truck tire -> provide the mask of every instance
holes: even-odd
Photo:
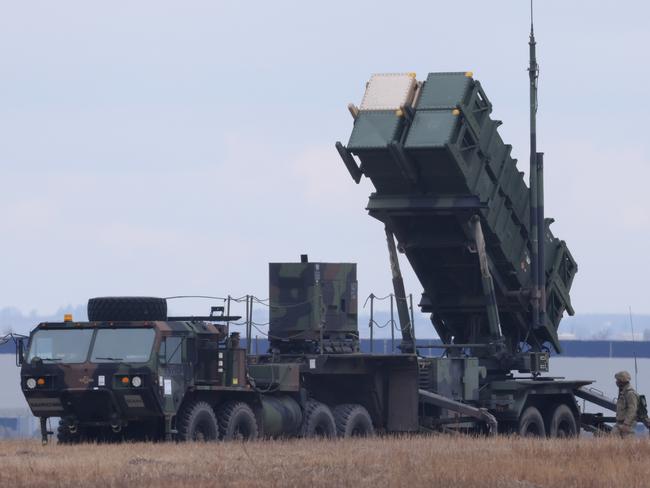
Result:
[[[81,442],[81,436],[79,431],[71,433],[66,422],[62,420],[59,423],[57,430],[57,442],[60,444],[77,444]]]
[[[320,402],[313,400],[309,400],[306,404],[303,414],[303,420],[300,431],[300,436],[306,438],[320,437],[327,438],[332,438],[336,437],[336,424],[330,408],[326,405]]]
[[[176,428],[177,432],[176,439],[181,442],[192,441],[214,441],[219,439],[219,430],[217,420],[214,412],[211,406],[207,403],[203,401],[191,401],[182,407],[181,411],[177,414]]]
[[[576,419],[570,407],[564,403],[557,405],[549,411],[550,415],[547,424],[547,428],[549,437],[565,438],[576,437],[578,434],[578,428]]]
[[[225,441],[239,440],[246,441],[252,441],[257,439],[258,435],[258,425],[254,414],[252,410],[246,403],[232,401],[224,404],[219,407],[217,413],[220,438]]]
[[[370,415],[362,405],[356,404],[343,404],[334,408],[333,413],[338,436],[343,438],[356,437],[369,437],[374,435],[374,429]]]
[[[88,300],[87,311],[89,321],[143,321],[147,320],[154,321],[163,321],[167,319],[167,304],[165,298],[147,297],[96,297]]]
[[[521,437],[546,437],[546,431],[542,415],[536,407],[530,406],[524,410],[520,417],[518,425],[518,432]]]

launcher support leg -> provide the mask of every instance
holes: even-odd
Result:
[[[470,223],[474,238],[479,259],[481,273],[482,285],[485,298],[490,335],[495,339],[501,339],[502,335],[494,285],[485,248],[485,242],[479,217],[476,215],[471,218]]]
[[[403,353],[415,353],[415,343],[414,339],[413,326],[409,313],[404,284],[399,264],[393,233],[386,226],[385,228],[391,268],[392,279],[402,337],[400,348]]]

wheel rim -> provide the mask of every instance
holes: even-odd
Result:
[[[573,430],[569,422],[567,421],[563,421],[558,425],[557,432],[557,437],[560,438],[564,438],[571,437],[573,434]]]
[[[325,425],[321,423],[322,424],[317,424],[314,430],[314,437],[327,437],[328,435],[328,430]]]
[[[239,422],[236,426],[233,433],[233,439],[243,441],[250,439],[251,435],[251,430],[249,426],[246,422]]]
[[[364,425],[358,424],[352,428],[351,433],[350,432],[351,437],[363,437],[367,436],[367,430]]]
[[[209,427],[208,423],[203,421],[198,423],[195,428],[192,437],[192,441],[202,442],[206,442],[212,438],[211,434],[211,430]]]
[[[541,435],[541,431],[539,427],[536,423],[532,422],[531,422],[525,427],[524,436],[527,437],[538,437]]]

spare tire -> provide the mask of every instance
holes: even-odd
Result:
[[[96,297],[88,300],[87,311],[89,321],[144,321],[167,320],[167,304],[165,298],[149,297]]]

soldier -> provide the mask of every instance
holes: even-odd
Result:
[[[627,371],[621,371],[615,374],[616,384],[619,389],[619,393],[617,401],[616,420],[616,424],[612,430],[612,434],[625,438],[634,436],[634,431],[637,421],[638,398],[637,394],[630,384],[631,376]]]

